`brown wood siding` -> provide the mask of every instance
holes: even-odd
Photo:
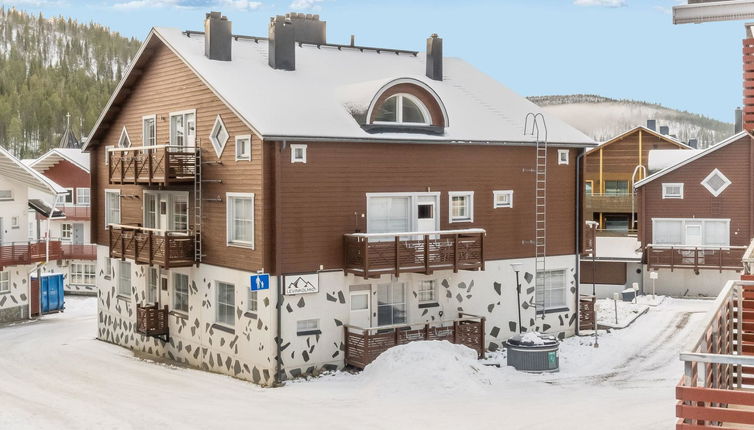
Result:
[[[751,138],[747,136],[658,178],[639,188],[640,211],[639,216],[640,222],[639,237],[643,245],[648,245],[652,240],[652,218],[730,218],[730,244],[736,246],[748,245],[752,236],[751,226],[752,180],[752,156]],[[716,168],[718,169],[733,183],[716,198],[700,183]],[[684,183],[684,199],[662,199],[662,183]]]
[[[452,229],[478,227],[487,229],[488,234],[485,239],[485,260],[534,257],[533,244],[521,242],[534,240],[534,178],[535,149],[530,147],[356,143],[331,143],[317,142],[308,144],[306,164],[290,163],[290,146],[281,155],[281,197],[279,218],[282,226],[281,237],[282,273],[317,271],[321,265],[326,269],[341,268],[343,264],[343,234],[353,232],[356,226],[364,232],[366,220],[359,215],[366,213],[366,193],[440,192],[439,216],[441,229]],[[570,164],[557,165],[557,149],[551,149],[548,159],[548,255],[575,254],[575,164],[577,150],[570,150]],[[474,223],[449,223],[448,191],[474,191]],[[513,208],[493,209],[493,190],[514,190]]]
[[[624,285],[626,281],[627,264],[624,262],[596,262],[594,265],[594,273],[592,267],[593,265],[591,261],[581,261],[580,268],[580,278],[582,283],[591,284],[591,283],[613,285]],[[593,279],[593,274],[596,282]]]
[[[196,140],[202,151],[204,180],[222,179],[222,183],[205,183],[203,187],[203,199],[221,198],[221,202],[203,201],[203,262],[217,265],[247,270],[258,270],[265,266],[262,251],[265,247],[265,220],[270,218],[266,208],[262,178],[263,150],[261,142],[241,120],[175,55],[154,38],[150,60],[146,62],[141,75],[103,135],[103,139],[92,148],[92,199],[96,208],[93,212],[93,236],[98,244],[105,245],[109,242],[104,223],[104,203],[98,204],[104,196],[104,189],[121,189],[121,196],[137,196],[121,198],[122,224],[141,225],[143,216],[142,195],[146,187],[130,185],[108,185],[104,151],[105,145],[116,145],[125,124],[133,146],[142,146],[142,116],[156,114],[157,144],[169,143],[169,112],[196,109]],[[226,246],[226,192],[255,193],[255,250]],[[219,113],[230,136],[219,160],[209,139],[209,134]],[[239,135],[252,135],[252,161],[235,161],[235,138]],[[192,190],[191,185],[168,188],[172,190]],[[193,225],[193,196],[189,196],[192,209],[188,221]]]

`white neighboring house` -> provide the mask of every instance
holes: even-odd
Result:
[[[90,234],[91,228],[90,215],[91,193],[90,188],[89,153],[83,153],[77,148],[54,148],[38,158],[24,161],[27,165],[64,188],[67,192],[57,202],[55,214],[50,218],[48,231],[48,218],[38,213],[30,213],[29,222],[29,239],[43,239],[47,233],[51,239],[60,240],[63,258],[49,263],[44,269],[49,272],[63,273],[66,279],[65,288],[66,293],[96,295],[95,275],[96,259],[96,249],[90,242]],[[40,191],[32,191],[29,198],[35,201],[40,200]],[[36,228],[36,220],[40,220],[40,229]]]
[[[50,214],[49,208],[54,206],[54,201],[66,193],[65,189],[27,166],[0,146],[0,323],[27,318],[39,311],[32,308],[30,274],[42,268],[51,258],[60,253],[60,244],[46,239],[30,240],[28,223],[31,193],[37,194],[41,203],[32,208]]]

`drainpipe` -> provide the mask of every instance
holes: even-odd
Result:
[[[287,142],[283,140],[279,147],[277,143],[273,145],[275,170],[274,183],[274,205],[275,221],[274,225],[275,237],[275,243],[274,247],[275,251],[274,264],[275,272],[277,272],[277,302],[275,308],[277,313],[276,318],[276,357],[274,377],[274,386],[278,386],[282,384],[282,374],[283,370],[282,361],[282,315],[284,295],[283,292],[283,277],[281,268],[282,256],[281,244],[282,242],[282,207],[280,199],[281,183],[282,174],[281,169],[281,154],[287,146]]]
[[[581,171],[581,159],[586,155],[586,149],[582,149],[581,153],[576,157],[576,201],[575,224],[575,242],[576,246],[575,261],[575,283],[576,287],[575,300],[575,307],[577,316],[579,312],[580,300],[580,256],[581,234],[581,225],[583,213],[581,206],[581,194],[583,190],[581,182],[582,178]],[[576,322],[576,335],[579,335],[578,316]]]

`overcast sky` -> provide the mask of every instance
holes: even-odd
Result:
[[[153,25],[200,30],[205,11],[220,10],[233,21],[233,31],[237,34],[265,35],[269,16],[292,11],[318,13],[328,26],[328,41],[346,43],[352,33],[359,44],[419,50],[425,50],[425,38],[435,32],[444,38],[445,55],[461,57],[523,95],[590,93],[615,98],[626,98],[659,103],[670,107],[703,114],[721,120],[732,121],[734,108],[742,103],[741,40],[744,34],[743,21],[673,26],[670,9],[681,0],[511,0],[485,1],[463,0],[259,0],[27,0],[5,1],[1,4],[48,15],[70,16],[82,21],[96,21],[125,35],[143,39]]]

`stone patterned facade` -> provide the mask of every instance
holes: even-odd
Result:
[[[10,273],[10,291],[5,293],[0,293],[0,324],[25,319],[29,317],[29,303],[28,299],[29,289],[29,282],[28,271],[32,269],[33,265],[24,265],[3,268]]]

